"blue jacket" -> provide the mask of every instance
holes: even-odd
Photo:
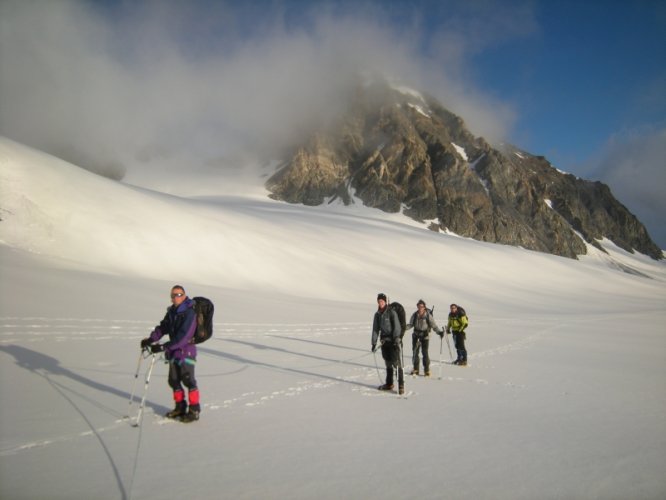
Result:
[[[170,340],[164,344],[165,348],[165,355],[167,359],[181,361],[187,358],[195,360],[197,352],[196,347],[192,340],[197,327],[196,314],[194,308],[194,301],[187,297],[177,308],[175,305],[168,307],[165,317],[149,336],[152,342],[156,342],[163,336],[168,334]]]

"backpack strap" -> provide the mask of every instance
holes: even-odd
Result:
[[[390,307],[390,305],[388,305],[387,308],[387,312],[389,315],[392,331],[395,329],[395,326],[392,313],[393,311]]]

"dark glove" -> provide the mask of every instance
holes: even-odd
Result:
[[[400,348],[401,346],[401,338],[400,340],[399,338],[394,340],[394,344],[396,348]]]
[[[447,328],[446,331],[447,334],[451,334],[451,332],[450,328]]]
[[[373,343],[372,346],[371,350],[373,351],[371,352],[375,352],[376,350],[376,344]]]
[[[164,346],[160,344],[152,344],[150,347],[151,352],[154,353],[158,353],[164,351]]]
[[[436,333],[441,337],[439,338],[443,338],[444,334],[444,330],[441,330]]]
[[[151,343],[151,342],[150,338],[145,338],[141,340],[140,345],[141,348],[144,349],[150,345]]]

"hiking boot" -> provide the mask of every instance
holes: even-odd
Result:
[[[430,371],[428,370],[429,371],[425,371],[424,376],[426,377],[430,377],[431,375]]]
[[[200,411],[191,410],[191,408],[187,413],[182,416],[180,420],[184,423],[188,423],[199,420]]]
[[[385,384],[378,387],[378,390],[383,391],[389,391],[393,390],[393,384]]]
[[[180,418],[186,414],[186,406],[181,404],[176,404],[175,408],[167,413],[166,412],[165,417],[169,418],[174,419]]]
[[[460,366],[467,366],[467,361],[465,360],[461,360],[461,361],[457,363]]]
[[[419,370],[417,369],[413,369],[410,374],[410,375],[414,376],[418,376],[419,374]]]
[[[404,389],[404,385],[399,385],[399,387],[398,394],[403,395],[405,391]]]

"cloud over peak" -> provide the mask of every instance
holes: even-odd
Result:
[[[459,32],[451,28],[444,39],[426,25],[422,15],[404,6],[387,7],[371,2],[353,8],[343,2],[330,2],[316,9],[299,3],[259,2],[244,6],[218,2],[156,2],[104,4],[71,1],[39,3],[6,1],[0,8],[0,100],[3,104],[0,134],[56,154],[69,151],[108,165],[147,150],[191,150],[208,157],[233,153],[237,150],[266,151],[294,140],[340,108],[348,90],[362,73],[376,72],[433,94],[453,111],[461,114],[476,134],[492,139],[500,138],[515,119],[512,107],[480,92],[465,77],[462,54],[475,50]],[[508,37],[515,28],[503,27],[499,37]],[[449,24],[465,11],[458,10],[444,21]],[[465,2],[449,2],[456,9]]]

